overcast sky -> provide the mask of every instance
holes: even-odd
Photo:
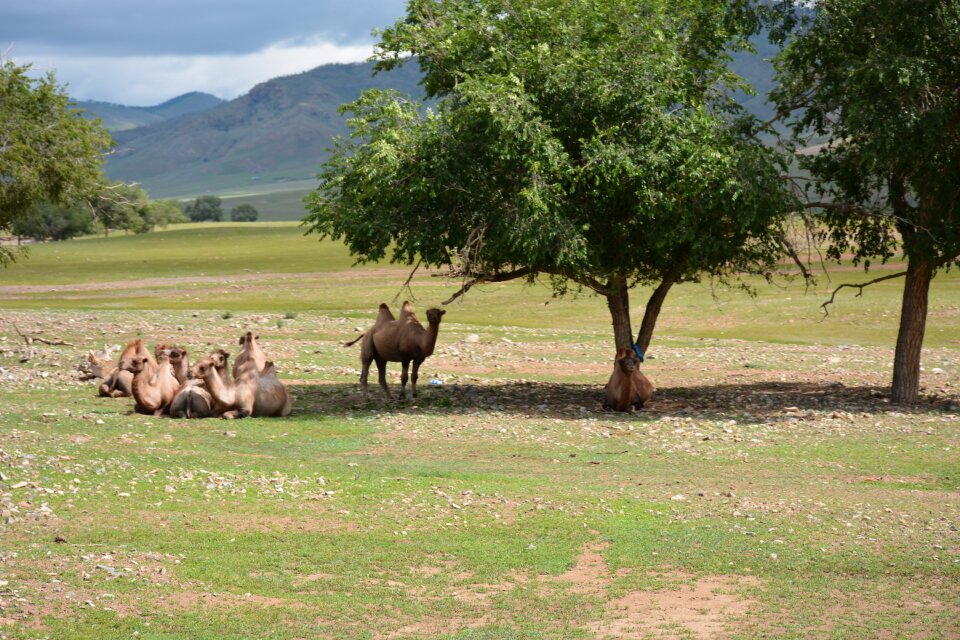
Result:
[[[405,0],[0,0],[0,57],[20,63],[32,62],[36,70],[55,70],[59,84],[68,84],[68,93],[78,100],[100,100],[136,106],[154,105],[190,91],[203,91],[228,99],[243,94],[258,83],[277,76],[298,73],[326,63],[364,61],[372,52],[372,29],[386,27],[404,14]]]

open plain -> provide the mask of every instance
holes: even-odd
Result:
[[[758,296],[693,283],[679,286],[669,295],[643,371],[658,388],[651,407],[630,415],[601,411],[602,388],[610,372],[613,340],[604,302],[587,294],[556,300],[546,286],[499,285],[476,288],[447,308],[434,355],[422,366],[418,400],[389,403],[373,385],[368,403],[358,393],[359,349],[340,346],[373,323],[378,303],[413,300],[419,317],[454,293],[460,284],[421,270],[404,290],[409,267],[355,264],[340,245],[304,235],[295,223],[186,225],[155,233],[39,245],[0,277],[0,638],[277,638],[498,638],[960,638],[960,277],[954,270],[934,280],[923,362],[923,403],[907,409],[887,401],[899,309],[900,280],[840,294],[826,318],[819,306],[837,284],[865,279],[861,270],[836,266],[810,290],[802,282],[754,283]],[[97,398],[95,383],[79,380],[76,366],[90,350],[118,349],[133,338],[184,346],[193,360],[219,347],[236,352],[238,335],[254,330],[295,399],[290,418],[179,420],[134,415],[131,399]],[[634,321],[638,323],[647,291],[633,292]],[[388,380],[398,388],[399,364],[390,364]]]

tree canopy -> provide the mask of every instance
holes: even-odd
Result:
[[[588,288],[608,298],[617,347],[632,347],[628,291],[635,284],[658,284],[637,342],[645,349],[664,296],[673,283],[749,270],[768,271],[781,252],[778,221],[790,207],[791,197],[779,179],[779,157],[756,140],[754,123],[735,107],[729,93],[742,84],[726,67],[730,48],[745,47],[758,22],[747,1],[581,0],[411,0],[406,18],[382,32],[377,54],[381,70],[416,61],[424,73],[423,86],[431,108],[389,91],[370,91],[344,109],[350,113],[351,139],[341,140],[320,174],[320,185],[308,201],[310,229],[343,240],[360,261],[384,259],[449,267],[465,281],[463,292],[474,283],[548,274],[558,294],[572,286]]]
[[[97,120],[89,121],[73,108],[69,99],[52,74],[36,79],[29,76],[30,66],[0,61],[0,229],[9,227],[18,219],[29,214],[36,206],[44,203],[67,206],[91,200],[102,185],[102,164],[104,155],[112,145],[111,139]],[[0,264],[4,264],[15,256],[7,249],[0,247]]]
[[[252,205],[246,203],[235,206],[231,211],[231,221],[249,222],[256,221],[258,217],[258,210]]]
[[[913,403],[918,397],[921,346],[925,329],[929,285],[936,272],[960,261],[960,2],[953,0],[821,0],[813,13],[807,14],[779,60],[780,87],[772,94],[783,114],[794,113],[792,124],[796,145],[805,146],[811,138],[825,143],[799,156],[801,165],[813,176],[807,204],[829,231],[828,255],[838,261],[847,251],[868,268],[873,260],[887,261],[901,251],[907,262],[905,281],[901,320],[894,365],[893,400]]]
[[[93,232],[93,216],[89,208],[82,205],[76,205],[67,207],[46,203],[42,203],[33,206],[27,215],[19,217],[12,222],[11,229],[17,236],[33,238],[40,240],[51,240],[60,241]]]
[[[187,204],[184,208],[184,212],[193,222],[210,221],[221,221],[223,217],[222,202],[219,197],[212,195],[204,195],[195,199],[194,202]]]

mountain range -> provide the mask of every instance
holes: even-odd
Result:
[[[106,161],[106,171],[111,179],[140,182],[154,198],[191,196],[256,188],[313,179],[332,144],[333,136],[346,133],[346,118],[337,113],[340,105],[357,99],[363,90],[374,87],[392,88],[409,95],[421,95],[419,67],[414,63],[374,77],[372,63],[324,65],[303,73],[273,79],[257,85],[246,94],[228,102],[206,102],[206,108],[174,116],[169,106],[164,110],[168,117],[134,128],[111,127],[117,145]],[[201,100],[189,94],[163,104],[183,102],[200,106]],[[100,116],[109,127],[114,123],[94,108],[89,109]],[[154,114],[159,106],[148,110]]]
[[[84,111],[101,119],[106,129],[112,132],[117,132],[158,123],[178,117],[211,109],[225,102],[220,98],[203,92],[191,92],[174,98],[155,106],[142,107],[130,106],[98,101],[77,101],[77,106]]]
[[[295,203],[294,217],[301,217],[299,196],[316,186],[314,177],[328,154],[334,136],[347,134],[346,119],[337,112],[341,104],[357,99],[363,90],[374,87],[391,88],[414,97],[422,96],[420,68],[414,63],[373,76],[373,63],[327,64],[300,74],[276,78],[260,84],[244,95],[227,102],[205,93],[188,93],[153,107],[128,107],[100,102],[78,103],[81,107],[100,117],[117,142],[105,165],[110,179],[141,183],[153,198],[187,198],[205,194],[275,194],[282,191],[299,193],[286,198],[284,206]],[[737,96],[744,106],[764,119],[773,112],[765,97],[774,80],[769,58],[775,53],[766,40],[756,40],[759,55],[736,53],[730,67],[757,87],[758,96]]]

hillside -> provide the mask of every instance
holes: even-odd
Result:
[[[185,115],[202,112],[222,104],[223,100],[212,95],[200,92],[191,92],[174,98],[158,105],[145,107],[130,106],[98,101],[80,101],[76,105],[92,116],[100,117],[108,131],[117,132],[155,124]]]
[[[345,120],[337,111],[342,103],[355,100],[363,90],[374,87],[387,87],[419,96],[419,69],[413,65],[373,77],[371,63],[323,65],[302,74],[277,78],[257,85],[246,95],[203,112],[115,133],[118,146],[108,160],[107,171],[112,179],[141,181],[153,197],[168,197],[234,190],[313,178],[334,136],[345,132]]]
[[[363,90],[373,87],[394,88],[406,94],[421,96],[419,67],[411,65],[373,77],[371,63],[325,65],[297,75],[272,79],[253,88],[248,94],[204,111],[135,128],[114,132],[118,145],[106,164],[111,179],[141,182],[153,197],[193,197],[206,193],[238,198],[234,204],[271,194],[270,200],[276,200],[278,191],[291,193],[278,199],[285,204],[282,212],[268,205],[266,219],[299,219],[303,214],[300,199],[310,188],[334,136],[346,134],[345,119],[337,113],[340,104],[355,100]],[[755,86],[759,94],[737,96],[747,109],[765,119],[773,112],[764,95],[772,86],[773,71],[769,59],[776,51],[765,41],[756,41],[759,55],[740,53],[733,56],[731,67]],[[175,110],[174,100],[165,104],[167,114]]]

